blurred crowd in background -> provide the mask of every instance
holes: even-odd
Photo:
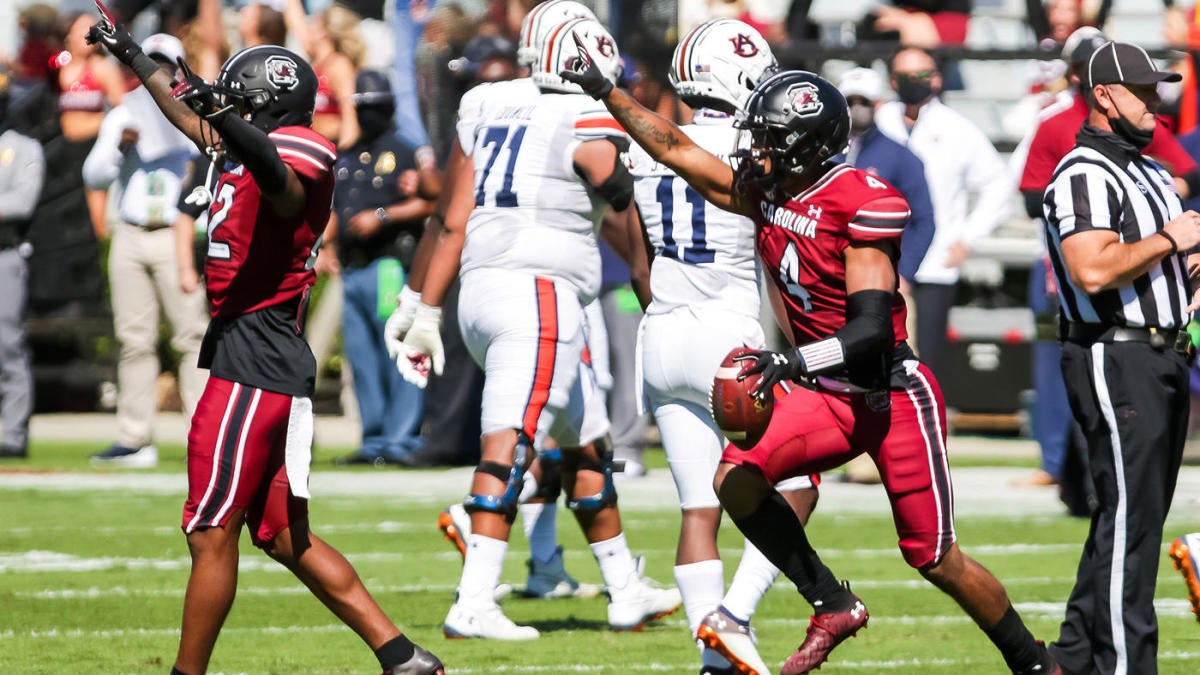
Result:
[[[1054,311],[1039,235],[1040,194],[1056,161],[1049,146],[1073,143],[1073,131],[1059,122],[1055,139],[1037,137],[1041,123],[1075,106],[1073,74],[1106,37],[1137,41],[1186,75],[1182,85],[1163,89],[1162,142],[1147,151],[1172,171],[1190,206],[1200,199],[1197,75],[1200,27],[1193,7],[1166,0],[901,0],[887,2],[806,0],[603,0],[587,3],[617,38],[625,68],[620,83],[645,105],[682,122],[691,114],[673,95],[665,73],[678,36],[709,17],[730,16],[753,25],[775,46],[783,67],[815,70],[841,85],[858,117],[848,160],[863,166],[877,131],[906,147],[924,164],[924,186],[911,187],[910,202],[927,202],[932,231],[914,252],[906,242],[902,289],[915,305],[917,349],[943,382],[951,408],[960,390],[965,409],[986,363],[1025,349],[997,374],[1037,393],[1031,429],[1045,450],[1044,471],[1030,478],[1031,485],[1062,482],[1072,434],[1050,341],[1037,342],[1036,321],[959,313],[995,323],[993,352],[968,349],[953,310],[965,306],[1025,309],[1024,317],[1050,317]],[[42,150],[45,176],[36,187],[5,180],[13,157],[0,142],[0,236],[0,255],[11,250],[27,265],[27,293],[0,305],[0,396],[5,456],[25,456],[25,428],[30,411],[117,409],[120,435],[94,462],[153,466],[153,417],[162,408],[189,410],[205,377],[193,365],[206,320],[201,283],[208,216],[185,199],[206,175],[206,159],[153,122],[133,75],[83,40],[97,13],[83,0],[7,3],[0,9],[1,129],[35,140]],[[322,274],[307,332],[320,365],[317,410],[357,412],[363,431],[361,448],[343,462],[416,466],[475,463],[478,455],[480,373],[447,320],[447,372],[421,391],[397,377],[381,337],[435,197],[421,182],[451,151],[458,98],[475,83],[518,77],[519,24],[536,0],[112,0],[110,9],[168,68],[180,56],[202,77],[212,80],[232,51],[260,44],[285,45],[309,59],[322,81],[313,127],[339,146],[338,189],[317,270]],[[619,259],[606,254],[602,298],[596,310],[608,327],[607,344],[591,345],[603,383],[609,389],[616,453],[637,476],[649,423],[634,399],[635,339],[640,312]],[[4,190],[27,193],[28,213],[10,210]],[[1010,413],[1035,399],[1027,396],[1001,404]],[[971,291],[981,277],[990,291]],[[968,154],[964,138],[982,145]]]

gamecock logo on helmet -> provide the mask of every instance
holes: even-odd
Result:
[[[615,52],[615,45],[612,39],[607,36],[601,35],[596,37],[596,49],[603,57],[612,57]]]
[[[808,82],[803,82],[794,85],[787,90],[787,96],[795,113],[802,117],[806,117],[819,114],[823,108],[823,103],[819,96],[819,90],[815,84]]]
[[[739,34],[735,37],[729,39],[733,46],[733,50],[736,55],[741,57],[748,58],[755,56],[759,53],[759,49],[753,42],[750,37],[744,34]]]
[[[287,91],[298,84],[297,65],[292,59],[282,56],[270,56],[265,63],[267,80],[280,91]]]

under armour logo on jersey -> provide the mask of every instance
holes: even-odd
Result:
[[[754,43],[748,35],[738,33],[736,37],[730,39],[735,55],[747,58],[755,56],[759,53],[759,49]]]
[[[869,187],[877,189],[883,189],[887,187],[886,183],[870,175],[866,175],[866,182]]]
[[[823,109],[823,103],[820,98],[817,86],[810,82],[800,82],[788,88],[786,95],[791,102],[792,110],[802,117],[807,117],[819,114]]]
[[[779,366],[787,365],[788,361],[787,357],[784,354],[776,353],[771,356],[775,365],[781,365]]]
[[[823,207],[816,205],[808,205],[808,217],[815,220],[820,219],[823,211]]]

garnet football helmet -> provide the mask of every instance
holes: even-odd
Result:
[[[268,133],[281,126],[310,126],[315,105],[318,82],[314,70],[304,58],[285,48],[272,45],[262,45],[241,50],[228,59],[222,67],[213,86],[214,93],[223,98],[224,104],[233,106],[240,115],[256,127]]]
[[[574,0],[550,0],[535,6],[523,19],[520,34],[517,57],[518,63],[536,70],[546,41],[555,28],[567,21],[580,18],[596,20],[595,14],[586,6]]]
[[[749,133],[749,144],[740,143],[740,147],[749,147],[748,156],[755,161],[770,159],[767,171],[757,170],[754,175],[765,185],[772,185],[786,174],[799,173],[842,152],[848,144],[850,125],[847,101],[832,83],[816,74],[805,71],[784,71],[766,79],[754,89],[743,112],[735,122],[735,126]]]
[[[592,19],[574,19],[561,24],[551,31],[542,47],[542,56],[538,61],[532,75],[533,82],[543,91],[580,94],[584,92],[580,85],[565,80],[558,74],[565,70],[573,70],[579,59],[590,59],[609,82],[615,82],[622,73],[622,62],[614,39],[600,23]],[[580,45],[587,53],[581,53]]]
[[[759,82],[778,71],[778,64],[767,42],[752,26],[737,20],[725,18],[707,21],[697,26],[681,39],[672,57],[669,79],[681,99],[692,108],[709,108],[731,114],[743,109],[752,91]]]

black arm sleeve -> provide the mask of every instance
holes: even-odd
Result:
[[[617,211],[623,211],[628,207],[632,199],[634,190],[634,181],[631,174],[618,155],[612,174],[596,188],[597,193],[603,198]]]
[[[832,335],[841,341],[845,363],[852,372],[859,370],[858,364],[870,365],[871,371],[875,371],[875,364],[880,364],[880,355],[889,359],[895,343],[895,336],[892,320],[892,308],[893,294],[882,290],[862,290],[847,296],[846,324]]]
[[[1044,217],[1042,206],[1043,192],[1035,190],[1023,190],[1021,191],[1027,216],[1033,219],[1038,219]]]
[[[242,162],[265,195],[275,195],[286,189],[288,170],[277,150],[266,133],[234,114],[225,114],[213,120],[212,126],[220,135],[229,152]]]

